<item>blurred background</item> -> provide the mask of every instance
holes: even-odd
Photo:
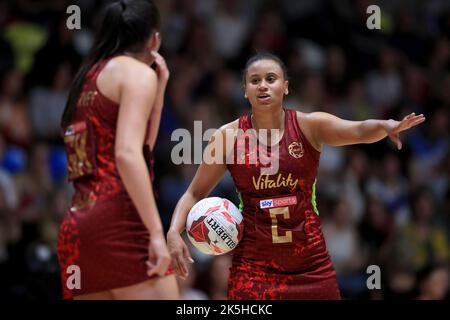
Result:
[[[280,56],[287,63],[290,79],[290,92],[284,106],[307,112],[321,110],[351,120],[401,118],[409,112],[425,113],[426,123],[402,136],[403,148],[399,153],[387,139],[375,144],[338,148],[325,148],[321,157],[318,181],[318,206],[329,251],[337,271],[342,295],[345,299],[449,299],[450,223],[450,166],[449,143],[450,81],[450,2],[446,0],[411,1],[319,0],[156,0],[161,12],[163,44],[161,52],[166,59],[171,73],[156,150],[156,186],[161,217],[167,228],[175,204],[187,187],[196,169],[195,165],[174,165],[171,161],[171,132],[177,128],[192,129],[194,120],[203,120],[203,130],[219,126],[249,112],[250,108],[243,96],[241,73],[247,59],[258,50],[268,50]],[[69,205],[73,190],[67,182],[65,153],[60,135],[59,124],[72,78],[91,45],[100,9],[106,1],[19,0],[9,1],[1,0],[0,5],[0,300],[53,300],[61,298],[56,242],[59,225]],[[190,277],[180,283],[184,299],[225,299],[231,257],[227,255],[212,259],[192,249],[195,261]],[[366,268],[373,264],[381,266],[382,290],[368,290]],[[368,30],[366,7],[375,3],[381,8],[381,30]],[[72,3],[81,7],[81,30],[68,30],[66,9]],[[230,175],[226,176],[212,193],[238,202]]]

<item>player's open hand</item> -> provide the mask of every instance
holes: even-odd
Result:
[[[420,124],[425,121],[425,117],[421,114],[416,116],[415,113],[411,113],[403,118],[401,121],[396,121],[391,119],[386,121],[384,126],[387,134],[397,147],[398,151],[402,148],[402,144],[399,136],[400,132],[407,130],[415,126]]]
[[[186,279],[188,275],[188,269],[186,263],[193,263],[194,261],[191,256],[188,248],[186,244],[183,240],[179,232],[173,231],[169,231],[167,237],[167,241],[169,252],[172,258],[173,264],[177,275],[183,279]]]
[[[149,277],[156,275],[161,276],[165,275],[170,264],[171,260],[170,256],[163,233],[157,233],[159,234],[154,234],[150,236],[149,256],[149,260],[147,262],[148,269],[147,273]]]

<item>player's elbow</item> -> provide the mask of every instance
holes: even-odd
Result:
[[[121,147],[116,146],[115,151],[115,157],[116,163],[119,168],[124,167],[128,165],[133,165],[134,161],[136,161],[138,157],[138,153],[136,149],[129,146],[125,146]]]

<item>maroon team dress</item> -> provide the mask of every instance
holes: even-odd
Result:
[[[265,149],[251,150],[238,135],[235,146],[238,158],[241,152],[245,160],[243,164],[233,163],[228,166],[240,196],[244,219],[244,237],[234,251],[232,266],[230,272],[228,294],[228,299],[340,299],[335,270],[332,265],[321,229],[319,215],[315,200],[316,177],[321,153],[312,147],[300,129],[295,110],[285,109],[285,126],[284,133],[279,145],[279,171],[273,175],[261,175],[261,164],[260,157],[270,154],[271,148],[266,154]],[[245,131],[252,128],[250,114],[239,118],[239,128]]]
[[[96,86],[97,76],[110,59],[106,59],[93,66],[86,76],[86,80],[76,107],[76,113],[72,122],[64,131],[64,139],[68,156],[68,168],[69,180],[73,183],[75,190],[71,207],[67,213],[60,228],[58,240],[58,256],[60,264],[64,299],[70,299],[77,295],[98,292],[131,285],[148,280],[146,262],[148,258],[149,234],[123,184],[116,167],[114,149],[119,106],[101,93]],[[68,288],[67,283],[68,277],[73,274],[72,264],[80,269],[81,289]],[[146,145],[143,149],[152,180],[153,179],[152,158],[150,148]]]

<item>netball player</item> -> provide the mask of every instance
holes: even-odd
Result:
[[[164,59],[157,52],[161,42],[158,30],[160,22],[159,12],[151,0],[123,0],[109,4],[106,8],[91,51],[73,82],[62,121],[62,125],[68,157],[69,180],[73,183],[75,190],[72,205],[61,225],[58,242],[58,253],[62,276],[64,298],[87,299],[175,299],[179,297],[175,276],[169,269],[170,258],[152,188],[152,151],[159,125],[164,93],[169,75]],[[156,63],[156,72],[149,66]]]
[[[336,279],[336,274],[329,256],[321,229],[318,210],[315,201],[316,179],[321,151],[324,145],[341,146],[363,143],[373,143],[388,137],[401,149],[399,133],[425,121],[423,115],[410,114],[400,121],[386,120],[346,121],[325,112],[305,113],[283,108],[283,97],[289,93],[285,64],[276,56],[266,53],[260,53],[249,59],[244,72],[245,96],[251,104],[251,113],[223,126],[213,136],[210,145],[224,140],[222,151],[224,155],[221,163],[202,162],[189,187],[176,206],[168,236],[168,245],[176,272],[181,278],[187,275],[186,263],[193,261],[180,235],[184,229],[188,212],[196,202],[206,197],[219,181],[228,168],[240,195],[245,226],[243,238],[233,253],[233,260],[228,283],[228,299],[341,299]],[[244,147],[243,162],[236,161],[227,164],[228,155],[225,147],[230,139],[229,131],[244,130],[278,129],[280,134],[268,136],[267,141],[258,141],[258,148],[253,150],[236,134],[233,152]],[[262,156],[272,156],[272,146],[278,146],[278,171],[272,174],[262,174]]]

